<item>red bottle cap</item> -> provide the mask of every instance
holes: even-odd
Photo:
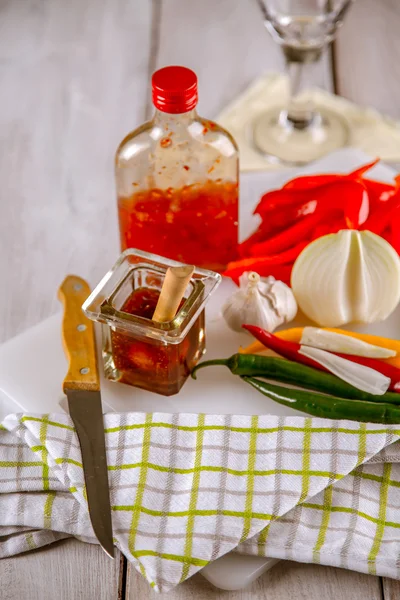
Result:
[[[179,66],[167,66],[156,71],[152,77],[152,97],[154,106],[160,111],[173,114],[184,113],[194,109],[198,101],[197,86],[197,76],[193,71],[185,67]]]

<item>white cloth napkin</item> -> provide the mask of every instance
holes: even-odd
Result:
[[[231,132],[239,145],[240,155],[240,167],[242,171],[261,170],[275,170],[280,167],[273,165],[264,159],[254,150],[249,142],[249,133],[252,123],[259,114],[273,107],[285,105],[288,98],[288,83],[285,76],[273,74],[261,77],[254,82],[246,91],[229,105],[216,117],[216,121]],[[378,156],[384,161],[400,162],[400,123],[382,115],[372,108],[359,106],[343,98],[318,89],[312,89],[304,95],[311,97],[317,105],[333,110],[341,114],[346,120],[350,129],[350,146],[363,150],[371,156]]]
[[[337,566],[390,577],[400,577],[399,553],[400,547],[400,426],[367,425],[354,422],[295,417],[175,414],[111,413],[104,416],[115,544],[158,591],[167,591],[193,574],[214,559],[236,548],[243,553]],[[0,427],[0,557],[14,555],[68,536],[95,543],[84,493],[84,480],[78,440],[69,415],[9,415]]]

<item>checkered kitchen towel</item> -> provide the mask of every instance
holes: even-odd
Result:
[[[105,423],[115,543],[157,591],[166,591],[192,575],[210,561],[235,548],[239,552],[343,567],[400,579],[400,427],[296,417],[175,414],[112,413],[105,415]],[[0,557],[10,556],[71,535],[95,543],[84,496],[84,482],[78,441],[69,415],[9,415],[0,429]]]

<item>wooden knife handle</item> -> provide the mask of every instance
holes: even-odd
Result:
[[[64,312],[62,328],[62,335],[65,352],[69,361],[69,366],[67,374],[63,382],[63,390],[69,389],[100,390],[100,384],[97,361],[94,327],[93,322],[82,312],[82,304],[90,294],[90,287],[86,281],[76,275],[68,275],[59,288],[58,295],[64,306]]]

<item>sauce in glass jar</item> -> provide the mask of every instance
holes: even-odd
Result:
[[[117,262],[96,287],[84,304],[82,309],[89,318],[101,324],[102,334],[102,354],[104,374],[108,380],[127,384],[167,396],[178,393],[205,350],[205,307],[212,294],[221,282],[221,275],[195,267],[191,273],[189,282],[184,292],[184,296],[173,319],[165,322],[152,320],[169,267],[183,267],[181,263],[136,249],[127,249],[121,255]]]
[[[151,391],[167,395],[174,394],[181,388],[197,361],[198,355],[198,344],[200,332],[204,327],[204,312],[202,312],[183,341],[174,345],[161,345],[150,340],[140,340],[120,330],[111,330],[111,342],[114,364],[120,374],[119,381],[128,384],[147,389],[151,386]],[[153,315],[160,295],[160,291],[152,288],[139,288],[132,292],[121,308],[121,312],[151,320]],[[184,305],[186,299],[182,299],[179,309]]]

